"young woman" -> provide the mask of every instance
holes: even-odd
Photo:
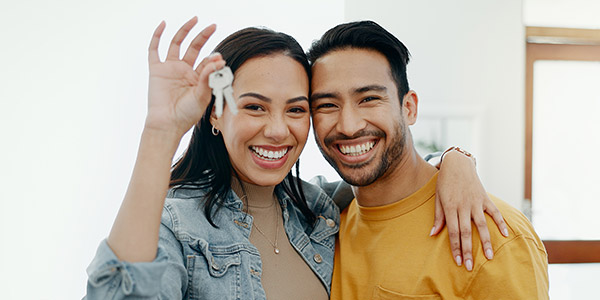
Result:
[[[308,93],[310,69],[305,55],[298,43],[290,36],[265,29],[247,28],[229,36],[216,47],[215,52],[194,67],[199,51],[216,27],[208,25],[192,42],[180,60],[180,44],[197,21],[194,17],[182,27],[173,38],[165,62],[160,61],[157,48],[165,23],[161,23],[153,35],[149,49],[150,70],[148,112],[137,159],[129,187],[108,239],[102,242],[88,272],[87,299],[155,298],[168,299],[327,299],[330,287],[335,239],[339,221],[339,209],[321,188],[301,181],[298,177],[298,158],[307,140],[310,118]],[[213,108],[214,102],[208,83],[209,74],[226,66],[230,67],[235,76],[233,84],[234,94],[239,112],[234,115],[226,106],[221,117],[217,117]],[[182,136],[193,126],[193,136],[185,154],[171,169],[171,161]],[[469,196],[481,190],[480,185],[456,186],[451,181],[449,190],[466,192]],[[480,209],[491,210],[490,204],[476,198],[470,198]],[[461,209],[475,207],[473,203],[461,204]],[[296,177],[292,176],[291,169],[296,163]]]

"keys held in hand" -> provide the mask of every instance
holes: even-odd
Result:
[[[215,108],[216,116],[219,117],[223,114],[224,97],[230,110],[233,114],[237,114],[237,106],[234,99],[233,94],[232,83],[234,78],[231,70],[227,65],[221,69],[214,72],[209,75],[209,85],[212,89],[212,92],[215,97]]]

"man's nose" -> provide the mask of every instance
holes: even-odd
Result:
[[[367,123],[363,117],[360,113],[357,108],[345,106],[341,110],[340,114],[340,118],[336,126],[337,132],[350,137],[359,131],[365,128]]]

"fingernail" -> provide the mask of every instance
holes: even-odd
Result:
[[[502,232],[505,237],[508,237],[509,235],[509,233],[507,229],[505,228],[503,228]]]
[[[468,271],[472,271],[473,265],[472,261],[470,260],[472,259],[468,259],[465,261],[465,265]]]
[[[219,53],[219,52],[214,52],[208,56],[211,58],[215,57],[222,54]]]
[[[433,226],[430,233],[430,236],[432,236],[435,231],[436,227],[434,226]]]
[[[462,264],[462,259],[460,255],[457,255],[455,258],[456,264],[459,266],[463,265]]]
[[[492,258],[493,260],[493,253],[492,249],[487,249],[485,252],[487,258],[491,260]]]

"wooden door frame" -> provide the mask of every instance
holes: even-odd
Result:
[[[534,63],[538,60],[598,61],[600,61],[600,30],[557,28],[527,27],[526,64],[526,95],[525,99],[526,123],[525,146],[526,144],[525,159],[525,201],[532,201],[532,159],[533,115],[533,93]],[[548,254],[549,263],[600,263],[600,241],[549,241],[544,241]]]

